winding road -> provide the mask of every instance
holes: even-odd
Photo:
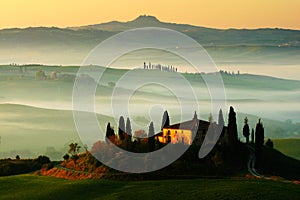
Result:
[[[248,144],[247,143],[247,148],[248,148],[250,155],[249,153],[248,163],[247,161],[247,166],[249,173],[253,176],[261,178],[264,177],[258,173],[255,168],[255,163],[256,159],[255,154],[255,148],[251,146]]]

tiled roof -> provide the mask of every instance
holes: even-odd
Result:
[[[177,129],[192,130],[192,129],[194,125],[194,120],[190,120],[188,121],[187,121],[175,124],[165,127],[165,128],[170,129]],[[210,123],[206,121],[200,120],[198,120],[198,125],[200,129],[208,129]]]

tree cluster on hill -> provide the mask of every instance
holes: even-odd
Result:
[[[219,111],[218,125],[211,117],[210,124],[212,128],[221,131],[221,135],[217,142],[209,154],[205,158],[199,159],[199,150],[202,144],[192,143],[185,153],[176,161],[161,171],[176,174],[183,174],[219,175],[236,174],[243,173],[247,170],[246,163],[248,162],[249,154],[248,146],[255,146],[255,155],[257,159],[256,168],[265,170],[267,168],[263,165],[266,154],[262,153],[267,149],[272,149],[274,145],[270,139],[264,144],[264,128],[260,118],[255,128],[255,132],[253,128],[250,135],[250,128],[246,117],[244,123],[243,134],[246,138],[246,145],[239,140],[238,136],[236,120],[236,114],[233,107],[229,108],[228,126],[224,128],[224,118],[222,110]],[[106,136],[106,141],[99,141],[94,144],[90,154],[87,150],[85,154],[78,154],[78,162],[73,165],[74,169],[79,169],[83,168],[81,162],[87,162],[95,169],[101,167],[102,172],[103,166],[98,159],[106,163],[113,163],[119,165],[127,165],[128,159],[118,160],[119,156],[122,155],[117,148],[113,148],[115,145],[130,152],[143,153],[155,151],[168,144],[160,143],[155,136],[154,124],[150,121],[148,132],[148,138],[145,130],[135,130],[133,136],[132,133],[133,132],[130,119],[126,117],[126,124],[124,116],[119,117],[118,134],[115,134],[114,129],[109,122],[107,125]],[[163,114],[161,128],[166,127],[170,125],[170,117],[166,110]],[[153,161],[146,157],[142,160],[144,165],[138,166],[147,169]],[[172,153],[178,148],[185,144],[180,142],[172,145],[174,149],[167,153]],[[70,157],[67,153],[64,157],[66,167],[71,165],[69,161]],[[170,155],[168,154],[162,154],[160,159],[164,160]],[[195,111],[193,120],[198,120],[197,115]],[[74,143],[72,146],[76,146]],[[77,149],[72,147],[71,149]],[[251,134],[251,143],[250,141]]]
[[[108,140],[114,144],[126,150],[134,152],[148,152],[155,151],[167,144],[161,144],[155,135],[154,125],[151,121],[149,125],[148,136],[146,135],[146,131],[142,130],[136,130],[133,138],[132,133],[131,123],[129,118],[126,119],[126,124],[123,116],[120,116],[118,130],[118,134],[116,135],[113,128],[110,123],[107,124],[106,133],[106,143],[108,143]],[[221,131],[221,137],[218,139],[219,141],[217,146],[224,143],[225,133],[227,134],[226,138],[228,138],[228,145],[226,142],[226,145],[231,148],[231,152],[235,152],[238,150],[239,142],[237,130],[236,117],[233,107],[230,107],[228,122],[228,129],[224,130],[224,119],[222,110],[220,108],[219,114],[218,125],[214,122],[211,116],[210,123],[212,124],[212,128],[215,129],[214,132]],[[170,119],[168,111],[164,111],[162,119],[161,130],[166,127],[170,126]],[[171,143],[171,139],[172,138],[168,137],[167,141]],[[198,119],[195,111],[194,119]],[[194,130],[192,131],[196,132],[199,130]]]
[[[155,149],[156,139],[155,141],[154,126],[152,121],[149,125],[149,127],[148,138],[145,130],[136,130],[133,135],[132,133],[131,122],[129,118],[126,119],[126,124],[123,116],[120,116],[119,120],[118,133],[117,135],[115,134],[114,129],[109,122],[107,125],[106,132],[106,140],[107,144],[109,140],[116,145],[126,150],[137,152],[141,151],[145,152],[150,151],[154,151]]]
[[[21,159],[20,156],[16,156],[16,159],[4,159],[0,160],[0,176],[7,176],[11,175],[22,174],[32,172],[40,169],[44,167],[47,167],[45,168],[49,169],[52,167],[50,159],[46,156],[45,156],[42,155],[35,159]]]
[[[219,72],[220,74],[231,75],[240,75],[240,71],[239,70],[235,73],[233,70],[232,72],[224,70],[220,70]]]
[[[148,65],[147,66],[146,62],[144,62],[143,69],[146,70],[155,70],[153,69],[161,71],[173,72],[177,72],[177,68],[176,68],[171,65],[170,67],[170,65],[164,66],[166,65],[156,64],[152,64],[150,61]]]
[[[47,76],[46,76],[44,71],[40,70],[38,70],[35,74],[35,80],[46,80],[47,78]]]

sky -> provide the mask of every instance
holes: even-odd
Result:
[[[139,16],[144,14],[156,16],[160,21],[190,24],[200,26],[225,29],[228,28],[263,28],[267,27],[274,28],[274,27],[281,28],[296,29],[300,30],[300,0],[183,0],[171,0],[173,1],[160,0],[65,0],[1,0],[0,7],[0,29],[18,27],[22,28],[32,26],[52,26],[61,27],[76,26],[101,23],[114,20],[124,22],[132,20]]]

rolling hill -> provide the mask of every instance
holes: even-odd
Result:
[[[13,157],[17,154],[27,157],[38,156],[34,153],[46,153],[52,158],[59,159],[66,152],[68,143],[79,140],[72,117],[72,100],[73,80],[35,80],[35,72],[42,69],[48,77],[53,71],[74,76],[78,70],[78,66],[45,66],[29,65],[25,74],[21,75],[18,66],[0,66],[0,87],[1,91],[0,100],[0,134],[2,141],[0,147],[1,157]],[[248,116],[250,128],[255,128],[257,121],[261,116],[265,129],[265,137],[273,139],[278,138],[299,138],[300,128],[298,110],[298,105],[300,81],[281,79],[265,76],[246,74],[235,75],[227,74],[222,74],[223,81],[225,86],[228,106],[233,105],[237,111],[237,122],[240,140],[244,140],[242,133],[244,118]],[[177,100],[170,96],[159,87],[147,87],[135,92],[131,104],[140,107],[131,111],[131,118],[138,122],[139,128],[145,125],[143,129],[147,131],[150,118],[147,106],[156,105],[159,101],[163,106],[171,105],[169,112],[171,117],[171,123],[179,122],[172,104],[177,105]],[[121,76],[130,71],[117,69],[108,69],[102,78],[96,99],[98,103],[102,121],[102,128],[105,128],[107,121],[112,122],[106,109],[111,106],[110,98],[114,88],[108,86],[109,81],[117,83]],[[181,74],[190,82],[197,92],[201,108],[198,113],[200,118],[206,120],[210,111],[207,102],[210,102],[210,97],[207,93],[205,84],[201,76],[215,76],[211,74],[201,75],[200,74]],[[134,70],[138,77],[155,77],[161,75],[160,71]],[[278,149],[295,158],[299,158],[299,153],[286,151],[278,144]],[[155,126],[156,131],[159,131],[162,113],[158,111]],[[172,73],[164,72],[164,78],[172,80]],[[184,91],[184,87],[178,84],[177,87]],[[194,113],[187,113],[189,118]],[[121,90],[126,90],[123,85]],[[274,147],[277,148],[277,142]]]
[[[34,158],[41,154],[46,155],[55,160],[61,160],[63,155],[67,152],[69,148],[68,145],[72,142],[80,143],[82,147],[83,145],[77,133],[73,118],[72,110],[62,110],[46,109],[22,105],[6,104],[0,104],[0,124],[1,128],[0,133],[1,140],[0,151],[0,158],[13,158],[17,155],[19,155],[23,158]],[[102,129],[105,129],[106,123],[111,120],[111,118],[103,115],[98,115],[98,116]]]

